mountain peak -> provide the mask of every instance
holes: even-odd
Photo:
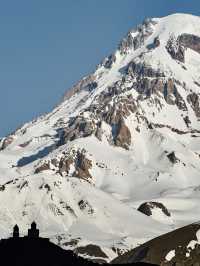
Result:
[[[0,235],[7,234],[13,224],[13,220],[25,230],[27,224],[36,219],[42,232],[62,247],[77,250],[85,250],[91,257],[96,256],[87,248],[91,244],[96,247],[93,251],[100,247],[102,259],[108,261],[127,250],[152,238],[185,224],[199,219],[199,204],[200,148],[199,144],[200,132],[200,30],[199,17],[182,14],[175,14],[163,18],[146,20],[134,30],[131,30],[121,42],[117,50],[110,56],[104,59],[94,72],[80,80],[72,89],[67,91],[63,101],[53,111],[26,124],[9,136],[0,141],[0,173],[2,177],[0,186],[1,220]],[[152,215],[146,216],[138,211],[139,206],[148,206],[148,202],[153,202]],[[162,209],[168,209],[170,217],[163,214]]]

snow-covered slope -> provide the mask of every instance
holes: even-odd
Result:
[[[8,236],[14,223],[18,223],[24,233],[32,220],[36,220],[43,234],[50,236],[52,240],[65,248],[74,248],[78,253],[83,246],[88,255],[92,256],[88,244],[101,247],[102,253],[95,256],[108,261],[125,250],[132,248],[150,239],[180,226],[200,219],[199,199],[200,195],[200,74],[200,17],[183,14],[175,14],[163,18],[147,19],[135,29],[131,30],[121,42],[115,53],[103,60],[94,73],[84,78],[66,93],[62,101],[52,112],[24,125],[13,133],[0,141],[0,165],[0,237]],[[153,215],[147,216],[136,209],[143,203],[152,201],[162,203],[172,216],[166,218],[160,209],[152,210]]]

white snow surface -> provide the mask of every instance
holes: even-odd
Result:
[[[164,125],[164,127],[149,129],[141,118],[139,122],[134,112],[124,119],[131,133],[131,144],[128,150],[116,146],[109,142],[112,129],[106,122],[102,122],[102,140],[97,139],[94,135],[70,141],[59,147],[55,144],[59,141],[59,130],[67,126],[69,119],[83,113],[85,118],[93,117],[86,109],[96,102],[96,97],[117,81],[121,80],[123,76],[122,69],[132,61],[139,62],[141,61],[155,69],[160,69],[168,77],[179,80],[181,84],[185,83],[185,88],[177,85],[182,98],[185,99],[190,91],[200,94],[200,88],[193,81],[199,81],[200,54],[188,48],[186,52],[185,70],[180,63],[170,57],[165,48],[167,42],[171,34],[178,36],[183,33],[193,34],[200,37],[200,18],[191,15],[181,14],[175,14],[166,17],[153,19],[152,34],[144,40],[143,45],[135,50],[131,49],[127,54],[121,54],[118,49],[115,53],[117,59],[109,70],[100,65],[93,74],[98,85],[93,91],[81,89],[58,105],[51,113],[42,116],[26,124],[12,134],[13,142],[0,152],[0,237],[8,237],[12,231],[14,224],[19,224],[22,235],[26,234],[27,228],[33,220],[37,221],[42,236],[48,236],[53,241],[66,248],[75,248],[63,244],[73,239],[79,240],[77,246],[83,246],[92,243],[100,246],[108,256],[108,261],[117,256],[111,247],[117,247],[124,251],[135,247],[150,239],[184,225],[200,220],[200,132],[200,123],[189,103],[185,100],[188,111],[182,111],[175,105],[169,105],[161,96],[162,109],[157,108],[154,102],[148,99],[138,103],[138,109],[150,122]],[[89,171],[92,177],[92,182],[88,182],[82,179],[72,176],[73,168],[68,176],[62,176],[51,169],[35,175],[36,165],[60,156],[66,151],[84,149],[87,157],[92,163],[92,167]],[[149,217],[136,210],[140,204],[147,201],[158,201],[165,205],[172,216],[167,220],[158,209]],[[155,49],[148,50],[148,45],[152,44],[155,37],[159,37],[160,46]],[[167,158],[166,153],[174,152],[179,161],[174,164]],[[132,89],[123,94],[131,94],[135,100],[139,93]],[[189,129],[185,124],[182,117],[187,115],[191,122]],[[85,209],[80,209],[79,202],[82,200],[88,203]],[[187,133],[182,134],[172,131],[170,127]],[[165,259],[170,260],[173,255],[173,250]],[[130,88],[133,81],[124,85]],[[133,38],[137,35],[137,31],[132,33]],[[113,98],[109,104],[114,104]],[[196,134],[190,131],[196,129]]]

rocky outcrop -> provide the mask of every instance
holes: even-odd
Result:
[[[13,142],[14,138],[13,136],[9,136],[5,138],[1,141],[1,143],[0,150],[4,150],[5,149]]]
[[[187,107],[184,100],[178,91],[177,87],[174,80],[172,79],[167,79],[169,80],[165,83],[164,90],[164,96],[167,103],[172,105],[176,104],[179,109],[185,111],[187,111]]]
[[[132,77],[137,76],[154,77],[165,77],[164,73],[163,73],[158,69],[154,69],[150,66],[149,66],[144,63],[135,63],[133,60],[128,66],[128,74],[132,76]]]
[[[128,150],[131,143],[131,133],[129,129],[126,125],[123,119],[121,119],[118,124],[116,130],[116,136],[114,142],[115,140],[115,145],[123,148]]]
[[[156,37],[154,40],[154,46],[155,48],[160,46],[160,41],[159,37]]]
[[[37,174],[47,170],[50,170],[50,166],[49,163],[45,163],[47,162],[44,163],[35,169],[35,173]]]
[[[64,98],[63,96],[63,101],[64,101],[71,98],[74,95],[80,91],[80,90],[85,89],[90,91],[96,88],[97,86],[97,84],[95,80],[95,76],[92,74],[90,75],[89,75],[80,80],[78,83],[65,93]]]
[[[122,118],[127,118],[130,114],[135,112],[137,109],[136,101],[132,98],[132,95],[125,97],[121,97],[112,105],[108,105],[108,106],[107,110],[104,109],[101,115],[102,115],[102,119],[107,123],[112,126],[119,123]]]
[[[36,174],[40,173],[44,171],[49,170],[53,171],[58,174],[62,176],[71,176],[80,178],[90,182],[92,179],[92,177],[89,171],[92,167],[92,161],[86,158],[86,153],[84,149],[80,150],[72,150],[68,152],[64,152],[61,157],[56,157],[52,159],[46,161],[42,161],[36,166],[35,171]]]
[[[179,38],[177,38],[173,35],[172,34],[168,41],[166,47],[166,49],[172,58],[180,62],[184,63],[185,61],[185,49],[184,47],[180,42]]]
[[[28,146],[32,141],[32,140],[33,139],[29,140],[23,143],[19,144],[19,147],[24,148]]]
[[[175,94],[174,92],[175,100],[175,104],[177,105],[178,109],[184,111],[188,111],[187,105],[186,104],[183,98],[179,92],[178,91],[176,87],[175,90]]]
[[[118,129],[119,136],[112,143],[127,148],[127,145],[120,143],[123,140],[119,137],[123,134],[127,134],[127,138],[129,138],[128,129],[126,133],[125,132],[121,125],[121,120],[126,118],[132,113],[136,112],[137,108],[137,103],[131,94],[123,94],[123,82],[121,81],[116,83],[111,87],[109,87],[98,95],[96,96],[95,100],[95,104],[92,104],[81,113],[77,116],[70,119],[66,127],[62,131],[58,145],[62,145],[67,143],[68,141],[72,141],[77,138],[86,137],[94,135],[100,140],[102,139],[102,123],[103,121],[109,125]]]
[[[92,257],[101,258],[105,259],[109,257],[102,251],[100,247],[93,244],[89,244],[89,245],[78,247],[74,250],[75,252],[76,253],[80,255],[84,255]],[[101,263],[103,262],[107,262],[105,261],[101,261]],[[96,259],[95,262],[98,262]],[[100,264],[100,261],[99,262]]]
[[[173,104],[171,105],[175,104],[175,97],[172,97],[175,95],[176,91],[176,89],[173,79],[168,79],[167,83],[165,83],[164,88],[164,95],[165,99],[168,104]]]
[[[181,95],[178,91],[175,80],[170,78],[167,81],[163,78],[154,78],[144,77],[138,76],[137,80],[134,85],[135,88],[139,94],[144,95],[149,98],[152,94],[156,94],[159,95],[159,93],[163,94],[164,98],[168,104],[173,105],[177,105],[178,109],[179,109],[183,111],[187,111],[187,107],[185,102]],[[158,75],[162,75],[161,73]]]
[[[151,104],[155,103],[158,110],[162,109],[161,94],[169,105],[176,105],[180,111],[187,111],[187,106],[184,99],[178,91],[179,86],[184,85],[172,78],[167,78],[163,72],[159,68],[155,69],[145,63],[144,56],[142,56],[129,63],[128,66],[121,70],[123,74],[122,78],[96,96],[92,104],[81,113],[75,117],[71,118],[67,125],[62,131],[61,138],[59,145],[65,144],[69,141],[79,138],[95,135],[101,141],[103,132],[101,127],[103,121],[115,129],[115,134],[108,138],[109,142],[115,145],[127,149],[130,144],[131,135],[129,130],[125,125],[121,126],[121,120],[125,120],[130,114],[136,112],[138,108],[140,100],[150,99]],[[121,53],[127,53],[129,49],[137,49],[142,43],[152,32],[152,26],[155,22],[148,19],[134,31],[130,31],[127,36],[122,42],[119,49]],[[168,41],[166,47],[167,50],[172,57],[180,62],[184,62],[184,56],[186,45],[186,37],[184,36],[178,38],[172,35]],[[76,90],[84,89],[91,90],[97,86],[94,75],[90,75],[76,85]],[[200,116],[198,98],[190,95],[187,99],[198,116]],[[117,57],[113,54],[105,59],[102,64],[106,68],[111,68]],[[127,93],[128,90],[135,90],[140,94],[137,99],[134,99],[131,93]],[[153,48],[160,46],[160,42],[159,37],[155,37],[153,41]],[[126,84],[128,78],[132,83],[129,88]],[[183,118],[188,127],[190,120]],[[151,97],[153,94],[157,96],[152,99]]]
[[[171,131],[181,135],[188,134],[200,133],[200,131],[195,129],[193,129],[185,131],[181,130],[177,128],[175,128],[166,124],[154,123],[151,122],[151,127],[160,128],[167,128],[171,130]]]
[[[149,97],[153,94],[158,94],[160,91],[163,95],[164,91],[164,87],[165,85],[164,80],[155,78],[151,79],[150,79],[146,77],[142,78],[138,77],[134,86],[138,93],[147,97]]]
[[[187,127],[190,127],[191,123],[190,118],[189,120],[189,116],[185,116],[183,119]]]
[[[187,33],[180,35],[178,39],[180,44],[186,48],[189,48],[199,53],[200,53],[200,37],[192,34],[185,34]]]
[[[96,130],[96,126],[94,121],[93,120],[89,120],[83,116],[80,115],[71,119],[69,122],[68,127],[64,128],[61,138],[61,143],[62,145],[66,143],[75,139],[83,137],[87,137],[93,134]]]
[[[170,212],[168,210],[162,203],[158,202],[146,202],[142,204],[141,204],[138,209],[138,211],[139,211],[148,216],[151,216],[152,214],[152,210],[156,208],[160,209],[165,215],[169,217],[170,216],[171,216]]]
[[[167,156],[169,160],[172,164],[178,163],[180,161],[176,156],[174,151],[170,153],[167,155]]]
[[[89,214],[93,214],[94,213],[94,209],[92,207],[89,203],[88,201],[84,200],[80,200],[78,203],[80,210],[85,211]]]
[[[58,170],[62,169],[60,165],[59,165],[60,163],[64,158],[65,157],[61,157],[60,161],[55,158],[54,159],[42,161],[36,166],[35,171],[36,174],[40,173],[47,170],[51,170],[55,171],[57,167],[58,168],[60,169]],[[59,172],[62,173],[62,171]]]
[[[146,19],[144,22],[135,29],[129,32],[126,37],[122,40],[119,46],[119,50],[121,54],[127,54],[130,49],[134,49],[135,50],[139,48],[144,42],[153,32],[152,25],[154,25],[156,22],[150,19]]]
[[[110,69],[112,66],[116,61],[116,56],[113,54],[108,57],[106,57],[102,63],[102,64],[105,68]]]
[[[190,104],[195,113],[197,117],[200,117],[200,99],[199,95],[196,94],[196,93],[192,93],[188,95],[187,98],[188,103]]]
[[[124,87],[125,80],[122,79],[106,89],[96,96],[95,100],[95,104],[91,104],[84,112],[69,120],[67,127],[64,128],[61,136],[60,145],[66,144],[69,141],[79,138],[94,135],[100,140],[102,139],[102,130],[101,126],[103,121],[110,125],[114,129],[113,140],[113,144],[128,149],[131,142],[131,135],[129,130],[122,121],[126,119],[130,114],[136,112],[138,108],[137,100],[133,98],[132,94],[124,94]],[[139,63],[131,62],[128,67],[126,75],[136,79],[132,86],[139,94],[146,96],[140,100],[144,100],[147,96],[149,99],[153,93],[158,96],[156,105],[160,108],[161,104],[159,98],[161,93],[162,94],[167,103],[171,105],[177,105],[178,108],[183,111],[187,111],[187,107],[177,88],[176,80],[170,78],[166,80],[165,76],[160,70],[156,70],[149,66],[145,65],[145,63]],[[87,115],[84,115],[86,111]]]
[[[66,158],[65,157],[61,158],[61,159],[58,166],[60,175],[68,175],[70,170],[70,166],[74,163],[74,161],[72,157],[68,157]]]
[[[78,151],[75,163],[75,167],[76,169],[74,175],[74,176],[87,180],[92,179],[92,177],[89,171],[92,167],[92,161],[86,158],[85,154],[82,152],[80,152]]]

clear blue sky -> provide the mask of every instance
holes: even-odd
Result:
[[[49,111],[59,101],[66,90],[83,76],[91,72],[104,57],[114,51],[118,43],[128,30],[138,24],[146,17],[157,17],[179,12],[200,15],[200,0],[0,0],[0,113],[0,136],[7,134],[26,121],[28,121],[40,114]]]

